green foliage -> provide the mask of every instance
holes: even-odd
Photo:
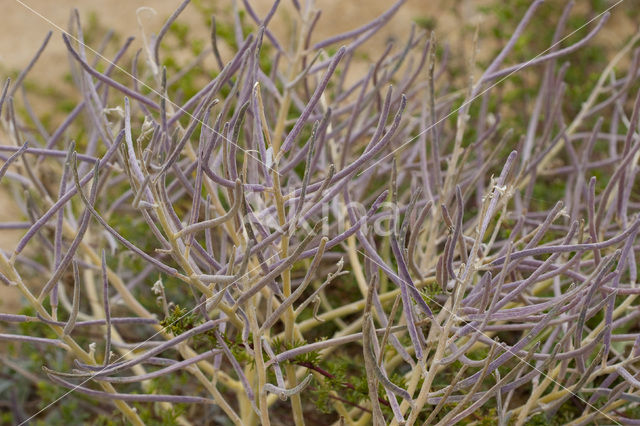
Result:
[[[58,337],[55,333],[50,327],[45,324],[38,322],[22,322],[18,324],[18,328],[21,334],[26,335],[34,335],[54,339]],[[36,314],[35,309],[30,306],[23,306],[19,312],[19,314],[29,316],[35,316]]]
[[[570,402],[567,402],[562,405],[558,411],[550,418],[544,413],[538,413],[531,417],[525,424],[527,426],[561,426],[569,423],[578,417],[582,411],[575,405]]]
[[[178,304],[172,308],[169,316],[161,321],[161,326],[167,329],[177,336],[193,328],[197,325],[198,319],[196,314],[185,308],[181,308]]]
[[[181,424],[178,420],[179,417],[186,412],[186,407],[181,404],[174,404],[171,409],[166,409],[161,407],[157,404],[144,404],[138,403],[134,405],[141,418],[145,423],[146,425],[157,426],[177,426]]]
[[[36,421],[36,425],[77,425],[86,424],[92,416],[87,410],[81,409],[77,399],[69,399],[71,400],[66,400],[64,404],[60,404],[59,408],[48,413],[46,421]],[[62,396],[67,391],[61,392],[59,388],[55,391],[57,387],[53,385],[40,393],[39,394],[40,396],[53,394],[58,396],[56,399]]]
[[[239,333],[232,337],[225,333],[222,337],[228,347],[233,355],[239,362],[244,363],[255,364],[255,357],[249,354],[245,347],[245,345]],[[251,332],[248,337],[248,341],[252,342],[252,337]],[[266,360],[267,356],[266,353],[263,352],[263,356]]]
[[[305,346],[307,342],[300,340],[295,340],[292,342],[286,342],[279,338],[275,338],[271,344],[273,349],[276,353],[284,352],[296,348]],[[321,359],[320,354],[316,351],[312,351],[304,353],[298,355],[292,359],[284,362],[287,363],[291,363],[295,364],[306,363],[313,365],[318,365]]]
[[[426,30],[431,31],[435,29],[437,25],[437,20],[435,17],[431,16],[422,16],[414,18],[414,21],[418,27],[422,28]]]
[[[364,365],[351,358],[341,356],[330,359],[323,362],[323,366],[329,374],[329,377],[323,376],[321,380],[314,376],[313,389],[311,392],[312,398],[318,410],[325,413],[331,412],[331,392],[335,392],[339,397],[343,399],[349,404],[356,406],[361,404],[368,399],[368,385]]]
[[[437,315],[441,311],[442,307],[440,303],[436,300],[437,296],[443,294],[441,285],[435,281],[429,281],[421,290],[423,299],[427,304],[434,314]]]
[[[169,28],[169,33],[173,35],[178,41],[180,47],[187,47],[187,37],[189,33],[189,25],[185,23],[182,23],[178,21],[174,21]]]
[[[111,415],[106,415],[102,414],[97,417],[94,422],[94,426],[116,426],[120,424],[114,419],[118,417],[118,413],[114,413]]]

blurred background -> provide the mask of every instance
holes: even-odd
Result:
[[[140,24],[144,27],[148,36],[158,31],[166,19],[180,4],[180,0],[2,0],[2,13],[0,20],[0,72],[5,73],[25,67],[41,44],[47,32],[51,30],[55,33],[37,67],[31,71],[32,78],[42,81],[55,82],[67,72],[67,55],[59,30],[67,29],[71,9],[77,8],[85,26],[96,27],[104,32],[111,29],[120,37],[135,36],[134,51],[142,46]],[[496,37],[496,27],[507,24],[499,18],[508,18],[512,26],[517,23],[518,12],[525,10],[532,0],[511,0],[506,2],[493,0],[407,0],[381,33],[367,42],[363,51],[374,53],[382,51],[388,38],[406,38],[412,23],[436,32],[438,39],[456,45],[462,40],[470,41],[476,24],[485,35],[479,42],[479,53],[488,52],[482,45],[504,42]],[[395,2],[389,0],[315,0],[315,7],[323,11],[314,32],[314,39],[319,40],[363,25],[380,15]],[[599,41],[612,46],[635,31],[638,24],[635,10],[638,4],[635,0],[577,0],[572,15],[579,16],[584,22],[610,7],[612,16],[604,30],[598,36]],[[193,0],[180,16],[179,22],[190,27],[191,36],[208,37],[205,10],[223,14],[232,10],[233,1],[227,0]],[[294,15],[291,0],[283,0],[269,30],[283,37],[291,32]],[[248,0],[259,16],[264,16],[273,4],[272,0]],[[568,0],[547,0],[542,9],[561,10]],[[243,9],[243,0],[237,0],[239,8]]]

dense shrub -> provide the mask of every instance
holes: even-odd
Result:
[[[71,58],[71,77],[83,98],[57,127],[44,125],[27,103],[23,83],[27,70],[4,86],[0,103],[3,128],[1,177],[25,216],[0,227],[25,231],[13,251],[0,253],[0,281],[19,290],[27,302],[22,313],[0,313],[6,330],[0,391],[12,412],[2,420],[80,423],[324,424],[339,420],[349,424],[421,424],[628,423],[638,418],[640,349],[637,267],[640,198],[636,178],[640,150],[637,34],[606,62],[597,81],[566,81],[567,74],[581,75],[563,60],[591,42],[610,16],[601,12],[585,33],[565,35],[571,4],[558,16],[550,47],[522,63],[504,65],[542,3],[533,1],[500,52],[475,77],[473,57],[464,69],[449,70],[450,51],[433,34],[414,26],[401,44],[382,47],[364,75],[353,74],[359,46],[378,32],[403,4],[401,0],[370,24],[319,42],[309,41],[319,12],[293,2],[299,29],[292,41],[278,40],[268,28],[278,4],[260,18],[245,1],[245,10],[212,21],[210,46],[195,45],[195,61],[178,68],[164,37],[183,37],[176,20],[187,0],[142,51],[128,56],[130,38],[109,61],[86,44],[77,13],[63,37]],[[505,93],[498,84],[522,70],[527,92]],[[567,94],[576,83],[583,99],[578,109]],[[230,60],[223,60],[218,44],[236,49]],[[203,61],[212,55],[217,69],[204,68]],[[28,386],[11,388],[12,381],[31,380]]]

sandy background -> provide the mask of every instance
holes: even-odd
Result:
[[[177,0],[54,0],[1,0],[2,10],[0,36],[0,66],[5,70],[25,67],[49,30],[56,32],[46,51],[44,59],[33,72],[34,77],[42,75],[53,82],[66,71],[67,54],[60,35],[60,29],[67,29],[70,11],[77,7],[86,26],[90,13],[95,13],[101,27],[113,29],[121,36],[137,36],[132,49],[142,47],[136,12],[141,7],[152,7],[156,13],[141,11],[140,18],[148,34],[157,33],[165,20],[181,2]],[[366,49],[373,53],[386,37],[407,37],[413,18],[424,17],[437,18],[439,28],[446,29],[438,35],[444,39],[456,38],[457,20],[471,22],[476,13],[478,1],[464,0],[455,2],[438,0],[411,0],[401,7],[384,31],[367,43]],[[352,29],[369,21],[380,15],[392,5],[393,1],[381,0],[368,1],[318,0],[315,5],[323,11],[315,33],[315,40],[320,40],[332,35]],[[291,1],[283,0],[275,17],[270,29],[279,35],[287,34],[292,13]],[[208,39],[208,29],[204,27],[202,16],[194,5],[189,5],[180,16],[179,21],[187,23],[204,38]],[[272,4],[272,0],[251,0],[250,4],[260,16],[264,16]],[[231,8],[230,0],[200,0],[204,4],[212,4],[222,12]],[[457,6],[454,13],[451,6],[454,2]]]
[[[156,33],[166,19],[180,4],[179,0],[0,0],[0,73],[23,68],[31,59],[49,30],[54,30],[54,35],[38,65],[31,72],[33,78],[54,82],[67,71],[67,54],[60,35],[60,29],[67,29],[71,9],[77,8],[85,26],[90,22],[89,18],[93,13],[102,29],[112,29],[123,38],[129,36],[136,36],[131,52],[142,47],[141,34],[136,11],[141,8],[152,8],[155,12],[141,12],[139,17],[148,35]],[[489,28],[495,24],[492,19],[478,12],[482,6],[496,2],[492,0],[408,0],[400,9],[382,31],[363,46],[363,51],[374,54],[382,49],[389,38],[404,40],[408,36],[411,23],[414,19],[426,18],[435,21],[437,38],[459,48],[461,35],[477,24]],[[314,33],[314,41],[355,28],[368,22],[381,14],[395,2],[389,0],[315,0],[315,6],[323,12]],[[631,22],[624,11],[638,4],[636,0],[624,0],[612,10],[612,17],[598,36],[599,40],[618,46],[622,34],[628,35],[639,24]],[[231,9],[232,0],[195,0],[179,16],[179,22],[188,23],[193,31],[205,39],[209,38],[208,30],[204,25],[202,16],[195,3],[211,5],[223,14]],[[290,0],[282,0],[279,9],[269,29],[281,37],[289,32],[293,14]],[[259,16],[264,16],[274,0],[249,0]],[[489,51],[488,47],[505,41],[490,40],[485,37],[478,42],[479,54]],[[577,0],[572,15],[588,9],[589,0]],[[547,3],[566,4],[569,0],[547,0]],[[605,6],[612,6],[618,2],[606,1]],[[241,8],[243,0],[237,0]]]

